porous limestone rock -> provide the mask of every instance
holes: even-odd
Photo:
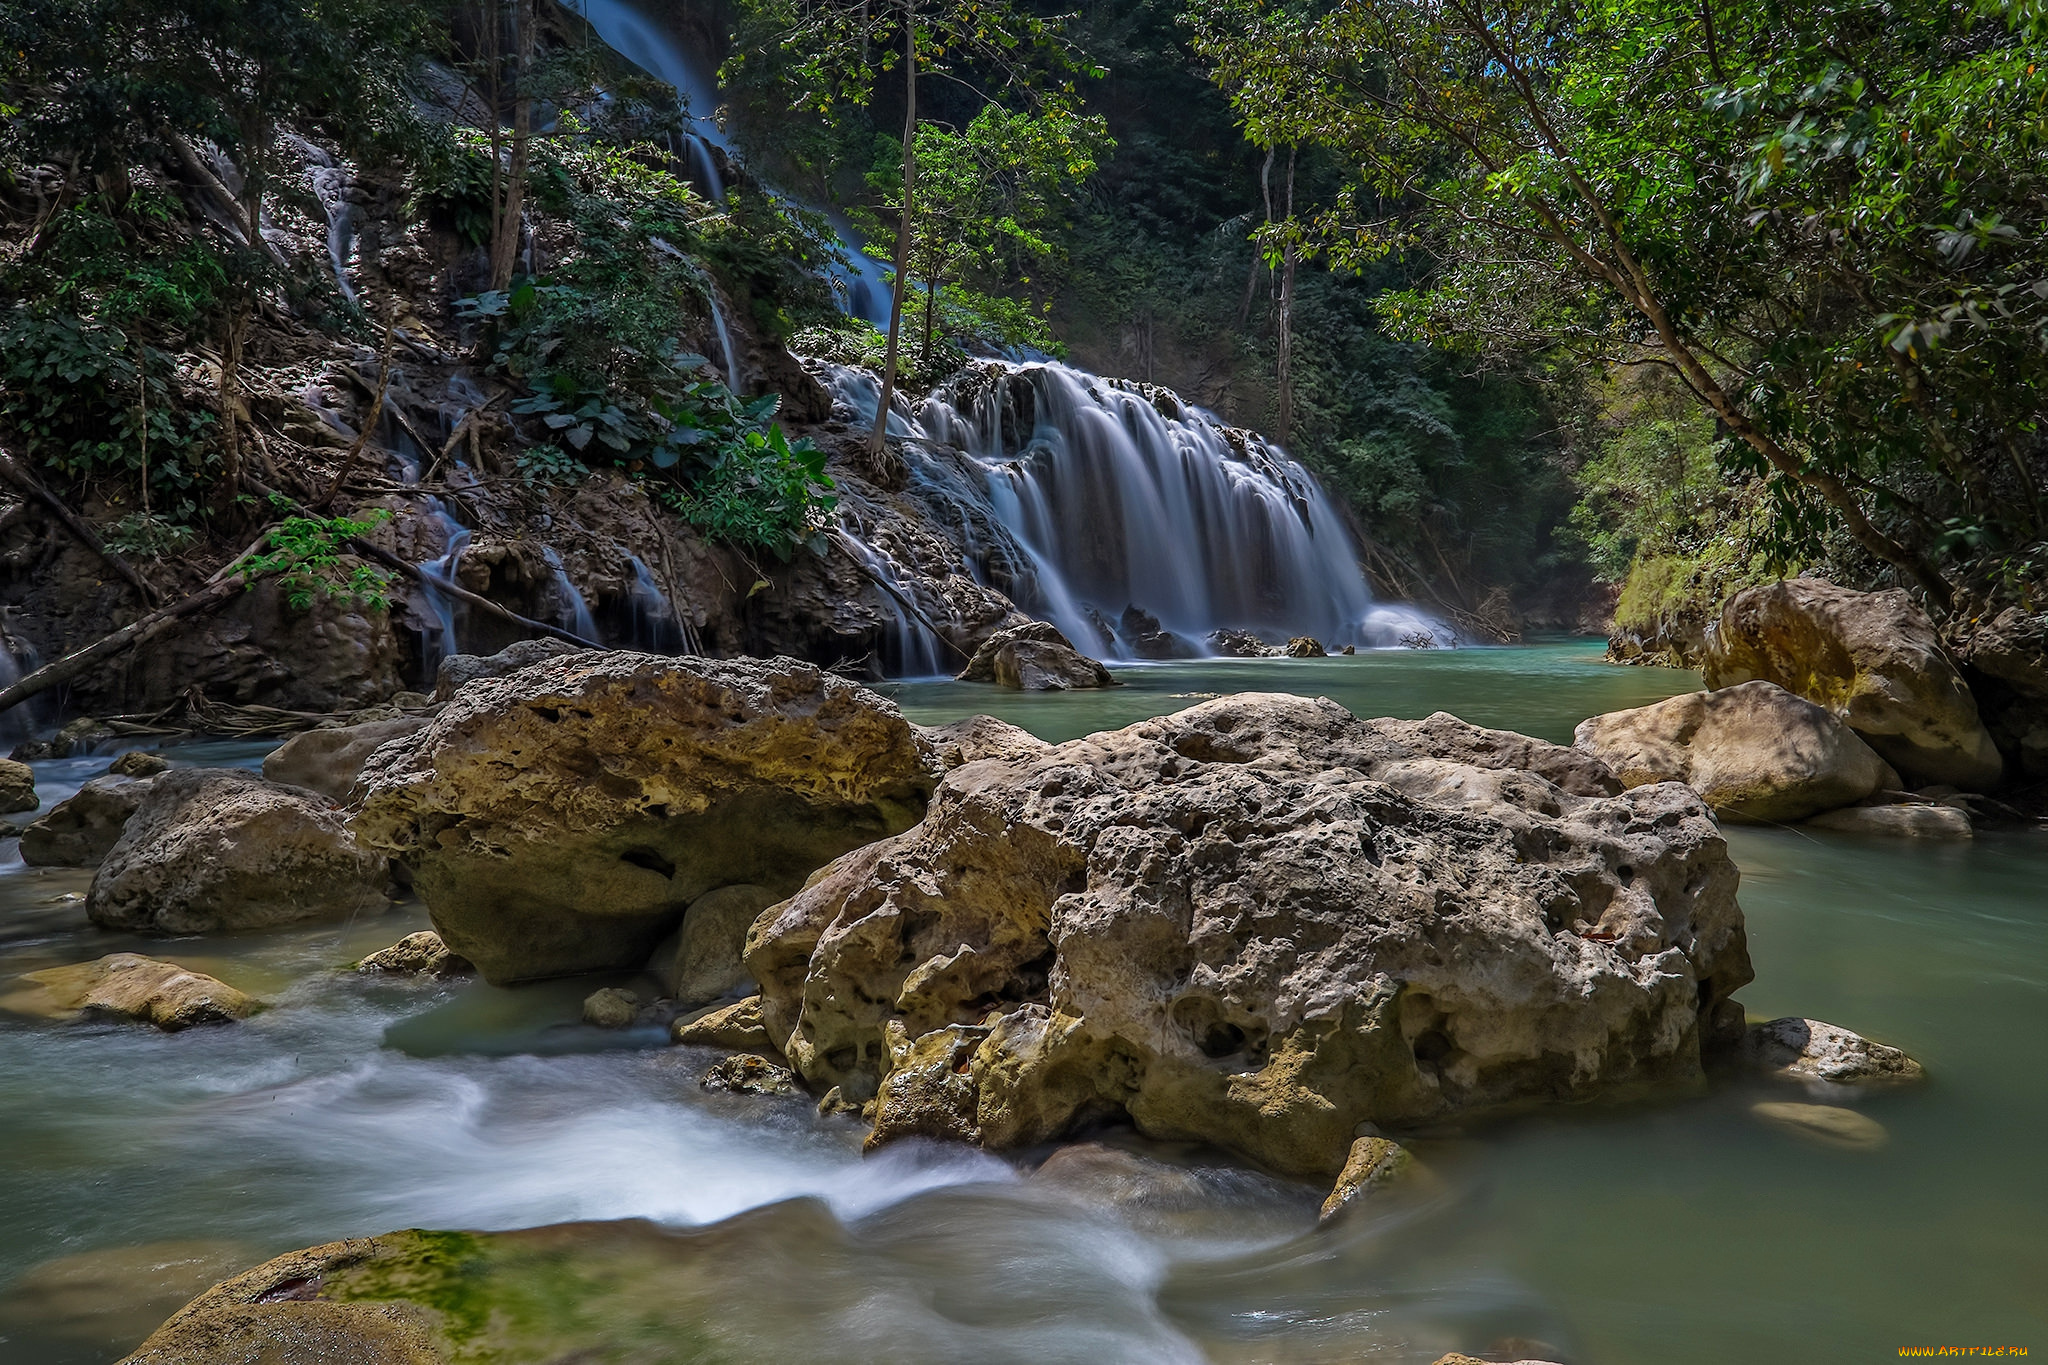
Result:
[[[1904,803],[1877,806],[1861,805],[1832,810],[1805,821],[1807,826],[1851,833],[1952,842],[1974,839],[1974,828],[1967,812],[1957,807],[1943,804]]]
[[[1411,721],[1382,719],[1373,722],[1383,735],[1407,747],[1410,757],[1436,759],[1491,769],[1513,769],[1536,773],[1569,794],[1580,796],[1614,796],[1626,788],[1604,761],[1577,748],[1565,747],[1514,732],[1476,727],[1446,712],[1436,712],[1425,718]]]
[[[646,969],[661,983],[664,993],[684,1009],[713,1001],[753,984],[742,959],[747,932],[760,913],[782,897],[758,885],[742,884],[713,889],[690,905],[677,929],[654,950]]]
[[[1865,593],[1813,578],[1801,578],[1743,590],[1728,601],[1708,637],[1701,668],[1708,686],[1717,690],[1752,680],[1771,681],[1830,710],[1910,780],[1984,790],[2001,780],[2003,761],[1966,683],[1943,649],[1931,622],[1902,589]]]
[[[583,1022],[603,1029],[621,1029],[631,1026],[637,1017],[640,1002],[636,993],[626,988],[605,988],[594,992],[583,1001],[581,1012]]]
[[[356,964],[356,970],[365,973],[442,977],[467,973],[473,969],[471,964],[447,948],[437,933],[421,931],[406,936],[393,945],[369,954]]]
[[[152,779],[108,774],[91,780],[24,830],[19,848],[23,861],[31,866],[97,867],[118,841],[127,822],[150,789]]]
[[[467,684],[478,679],[504,677],[539,662],[584,651],[578,646],[552,638],[534,638],[515,642],[489,656],[457,654],[444,657],[437,667],[433,701],[446,702]]]
[[[1626,1081],[1698,1078],[1701,1025],[1750,975],[1732,862],[1706,808],[1684,787],[1660,784],[1613,796],[1575,796],[1530,769],[1589,771],[1535,740],[1518,753],[1469,726],[1453,760],[1427,752],[1455,723],[1366,722],[1329,701],[1247,693],[1043,750],[969,763],[947,774],[921,826],[846,855],[756,922],[747,947],[769,1035],[814,1088],[878,1095],[875,1134],[938,1133],[1007,1148],[1055,1139],[1080,1121],[1122,1111],[1148,1136],[1216,1142],[1279,1172],[1332,1175],[1345,1164],[1358,1124],[1412,1125],[1536,1100],[1578,1098]]]
[[[689,1020],[678,1018],[671,1026],[671,1041],[678,1045],[714,1046],[752,1052],[777,1050],[762,1021],[759,996],[750,996],[743,1000]]]
[[[174,769],[155,777],[96,873],[87,896],[87,916],[100,927],[180,934],[258,928],[305,920],[337,920],[385,909],[386,859],[355,841],[338,809],[317,793],[268,782],[240,769]]]
[[[747,883],[786,897],[814,870],[843,852],[905,829],[920,819],[939,768],[935,758],[892,704],[857,685],[798,660],[671,658],[624,652],[586,652],[542,661],[510,676],[471,681],[425,730],[379,749],[365,771],[357,834],[407,867],[443,940],[494,984],[595,970],[638,970],[698,898],[721,887]]]
[[[34,770],[26,763],[8,759],[0,759],[0,814],[9,814],[35,810],[40,803],[35,791]]]
[[[1079,690],[1115,686],[1116,681],[1104,665],[1079,653],[1057,628],[1049,623],[1036,621],[996,632],[982,643],[958,677],[960,681],[980,682],[1029,691]]]
[[[141,750],[129,750],[117,756],[110,765],[108,771],[110,775],[141,778],[151,777],[168,769],[171,765],[168,759],[156,752]]]
[[[307,731],[293,736],[265,758],[262,771],[267,780],[313,790],[337,802],[347,802],[368,758],[385,743],[415,734],[429,722],[426,716],[409,715],[364,722],[360,724]]]
[[[1217,654],[1229,657],[1241,657],[1245,658],[1281,656],[1286,652],[1283,647],[1268,644],[1249,631],[1225,628],[1212,631],[1207,637],[1207,641]]]
[[[1847,1084],[1885,1083],[1923,1079],[1925,1070],[1901,1049],[1873,1042],[1833,1024],[1796,1017],[1784,1017],[1750,1027],[1744,1036],[1743,1055],[1751,1065],[1786,1079]]]
[[[737,1054],[723,1059],[700,1076],[699,1084],[702,1089],[732,1093],[787,1096],[798,1093],[797,1079],[792,1071],[761,1056],[750,1054]]]
[[[91,962],[30,972],[22,978],[31,988],[8,995],[3,1005],[12,1011],[52,1018],[117,1018],[149,1023],[170,1033],[198,1024],[228,1022],[246,1018],[261,1008],[258,1001],[214,978],[173,964],[132,953],[116,953]]]
[[[1413,1179],[1419,1169],[1409,1151],[1384,1136],[1359,1136],[1353,1143],[1344,1166],[1320,1210],[1320,1221],[1327,1222],[1348,1206]]]
[[[1285,648],[1286,656],[1296,658],[1317,658],[1326,657],[1327,651],[1320,641],[1312,637],[1292,637]]]
[[[1882,1124],[1856,1111],[1838,1106],[1776,1101],[1754,1103],[1749,1111],[1756,1117],[1793,1135],[1826,1145],[1852,1150],[1874,1150],[1886,1145],[1889,1136]]]
[[[1882,788],[1897,785],[1896,776],[1867,744],[1829,712],[1771,682],[1754,681],[1720,690],[1686,694],[1644,707],[1591,717],[1576,728],[1575,747],[1602,760],[1627,787],[1679,781],[1693,788],[1720,817],[1737,822],[1793,821],[1862,800]]]
[[[924,741],[937,756],[943,768],[949,770],[984,758],[1014,756],[1050,747],[1045,742],[1018,726],[986,715],[977,715],[942,726],[917,727]]]

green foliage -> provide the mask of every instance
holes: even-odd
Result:
[[[1488,0],[1476,6],[1342,0],[1289,8],[1259,0],[1203,0],[1191,14],[1194,35],[1257,143],[1326,147],[1359,173],[1344,193],[1298,225],[1301,244],[1346,267],[1421,249],[1435,269],[1422,286],[1386,295],[1381,312],[1399,333],[1503,357],[1547,350],[1573,364],[1652,363],[1674,368],[1734,438],[1719,453],[1733,472],[1768,485],[1763,506],[1780,550],[1810,552],[1837,530],[1941,602],[1947,596],[1936,561],[1968,547],[1944,529],[1957,518],[1987,543],[2024,544],[2042,535],[2041,476],[2048,471],[2038,420],[2048,392],[2048,239],[2016,228],[2036,216],[2045,179],[2048,95],[2037,14],[1964,0],[1748,7],[1652,0]]]
[[[243,560],[238,569],[245,583],[253,586],[257,579],[276,574],[292,608],[301,611],[310,609],[317,596],[351,599],[373,611],[388,609],[390,574],[346,554],[345,541],[366,535],[391,514],[379,508],[360,518],[288,516],[268,534],[267,549]]]
[[[100,528],[101,541],[111,550],[124,556],[158,558],[189,547],[197,540],[197,534],[191,527],[151,513],[136,512],[126,515]]]
[[[737,545],[763,548],[786,561],[801,544],[819,550],[826,515],[836,503],[823,453],[807,440],[790,443],[780,428],[771,425],[747,428],[717,446],[707,468],[688,485],[667,484],[658,489],[660,499],[714,539]]]

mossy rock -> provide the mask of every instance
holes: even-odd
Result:
[[[746,1240],[757,1228],[744,1217],[711,1230],[677,1234],[643,1221],[565,1224],[501,1234],[411,1230],[337,1242],[284,1255],[215,1286],[172,1317],[123,1365],[213,1365],[225,1361],[284,1365],[295,1360],[346,1360],[355,1365],[536,1365],[570,1359],[594,1365],[676,1365],[746,1360],[746,1343],[715,1341],[706,1323],[718,1299],[732,1291],[718,1267],[729,1263],[717,1245]]]

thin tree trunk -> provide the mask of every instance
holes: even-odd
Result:
[[[1276,382],[1278,402],[1277,435],[1283,446],[1290,441],[1293,410],[1293,391],[1291,370],[1292,312],[1298,248],[1290,236],[1283,249],[1283,264],[1278,295],[1278,329],[1276,353]],[[1285,206],[1287,223],[1291,225],[1294,211],[1294,192],[1297,149],[1291,148],[1288,165]]]
[[[904,18],[906,113],[903,142],[903,178],[900,219],[894,256],[894,281],[883,379],[869,449],[878,471],[885,461],[887,422],[893,401],[899,357],[900,328],[908,276],[916,166],[915,142],[917,85],[916,74],[915,11],[913,0],[906,0]]]
[[[109,550],[92,529],[56,496],[45,488],[6,451],[0,449],[0,475],[30,497],[44,505],[70,533],[136,589],[145,604],[153,604],[159,600],[159,594],[126,559]]]
[[[934,312],[940,281],[935,278],[927,281],[927,295],[924,306],[923,331],[920,365],[929,365],[934,332]]]
[[[509,164],[506,171],[500,216],[493,239],[490,286],[494,291],[509,288],[516,265],[523,224],[523,198],[528,165],[532,112],[531,80],[533,12],[531,0],[518,0],[513,11],[516,30],[514,37],[515,84]]]

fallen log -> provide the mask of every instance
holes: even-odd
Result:
[[[58,498],[18,464],[9,452],[0,449],[0,475],[22,492],[45,506],[73,536],[136,588],[145,605],[156,605],[162,596],[127,560],[111,551],[91,528]]]

